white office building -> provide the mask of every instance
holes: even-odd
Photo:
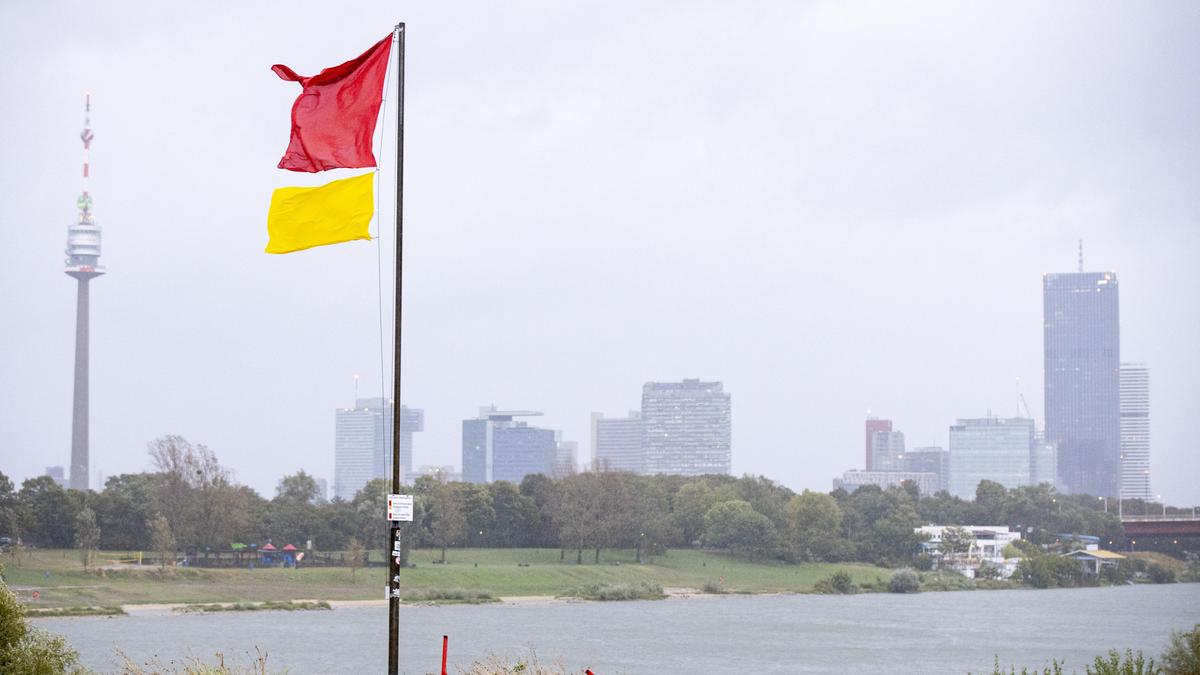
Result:
[[[1155,499],[1151,488],[1150,473],[1150,427],[1149,376],[1148,367],[1143,363],[1121,363],[1120,368],[1120,498],[1125,499],[1140,499],[1151,501]]]

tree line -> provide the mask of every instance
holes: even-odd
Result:
[[[604,549],[629,549],[639,557],[660,554],[671,548],[698,547],[731,551],[754,558],[790,561],[858,561],[897,566],[912,562],[920,541],[913,528],[926,524],[1013,526],[1034,544],[1051,542],[1059,533],[1087,533],[1116,548],[1124,544],[1121,522],[1093,496],[1060,494],[1047,485],[1009,489],[989,481],[980,482],[973,502],[946,494],[920,495],[913,484],[886,489],[868,486],[852,492],[796,492],[762,476],[643,476],[620,472],[589,472],[557,479],[533,474],[517,484],[501,481],[489,484],[447,483],[423,476],[407,490],[415,496],[414,521],[403,526],[405,553],[413,547],[447,549],[467,547],[559,547],[565,560],[599,563]],[[377,549],[386,541],[386,479],[371,481],[351,500],[323,500],[314,478],[303,471],[283,478],[270,500],[236,481],[209,448],[167,435],[148,444],[152,471],[112,476],[100,491],[69,491],[45,476],[25,480],[19,489],[0,473],[0,535],[46,548],[95,548],[111,550],[227,550],[233,543],[293,545],[338,552],[361,543]]]

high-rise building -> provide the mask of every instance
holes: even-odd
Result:
[[[355,407],[335,410],[335,459],[334,496],[349,501],[370,479],[391,477],[393,413],[392,403],[380,397],[356,399]],[[423,410],[401,405],[400,443],[401,471],[402,475],[411,470],[414,432],[423,430]],[[406,456],[410,465],[404,463]]]
[[[1057,446],[1058,476],[1067,492],[1106,496],[1117,496],[1120,476],[1119,323],[1118,283],[1115,273],[1079,273],[1045,274],[1043,278],[1045,407],[1045,439]]]
[[[1031,484],[1031,465],[1034,436],[1034,420],[1027,418],[1008,418],[987,417],[972,419],[959,419],[949,430],[950,479],[949,488],[952,495],[973,500],[979,482],[986,479],[1010,488]]]
[[[85,117],[84,128],[80,136],[84,151],[82,175],[83,189],[77,201],[78,214],[76,222],[68,227],[65,269],[67,275],[77,280],[77,303],[71,457],[70,488],[87,491],[89,484],[89,360],[90,280],[103,275],[107,269],[98,263],[101,252],[101,228],[95,222],[92,210],[92,199],[88,190],[90,144],[94,137],[90,124],[90,93],[85,96]]]
[[[731,398],[720,382],[703,382],[697,379],[686,379],[681,382],[648,382],[644,385],[642,398],[643,444],[645,455],[645,474],[699,475],[731,473]]]
[[[591,420],[592,465],[595,470],[606,471],[626,471],[640,474],[645,472],[645,454],[642,447],[644,424],[639,411],[630,411],[627,418],[605,418],[602,413],[592,412]]]
[[[316,478],[315,480],[317,491],[317,498],[319,502],[324,502],[328,501],[328,481],[324,478]]]
[[[879,419],[869,415],[865,422],[865,461],[864,465],[867,471],[871,471],[875,470],[874,463],[873,440],[874,434],[880,432],[888,432],[892,431],[892,421],[885,419]]]
[[[931,473],[937,475],[937,482],[932,492],[949,490],[949,454],[947,450],[938,446],[924,446],[906,450],[902,456],[900,467],[901,471],[916,473]]]
[[[55,483],[64,488],[68,487],[64,467],[59,465],[60,466],[49,466],[45,468],[45,475],[49,476]]]
[[[561,432],[557,432],[555,465],[554,463],[553,477],[561,478],[572,475],[578,472],[578,441],[565,441],[561,440]]]
[[[1058,478],[1058,470],[1057,447],[1054,443],[1047,441],[1042,433],[1035,433],[1031,454],[1030,482],[1035,485],[1046,483],[1056,488],[1060,487],[1060,482]]]
[[[901,470],[905,451],[905,441],[903,432],[897,431],[876,431],[871,438],[871,471],[896,471]]]
[[[1154,500],[1150,479],[1150,416],[1148,367],[1143,363],[1121,363],[1120,368],[1120,430],[1121,464],[1120,499],[1142,499],[1148,501]]]
[[[502,480],[518,483],[528,474],[554,475],[555,464],[558,453],[558,433],[553,430],[533,427],[524,422],[514,421],[514,417],[541,416],[541,412],[527,411],[501,411],[492,406],[481,408],[479,417],[462,421],[462,480],[474,483],[486,483]]]

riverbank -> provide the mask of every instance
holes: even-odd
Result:
[[[858,563],[821,563],[791,564],[751,561],[726,554],[692,550],[678,550],[637,563],[631,551],[602,551],[600,564],[594,564],[594,552],[585,552],[584,563],[576,565],[570,555],[562,560],[558,549],[450,549],[445,564],[437,564],[441,551],[418,550],[410,558],[415,567],[402,570],[402,583],[409,603],[440,604],[447,602],[495,602],[514,603],[566,601],[582,589],[624,586],[660,587],[668,597],[708,594],[784,594],[817,592],[818,583],[844,572],[859,591],[885,591],[893,570]],[[340,602],[382,601],[385,573],[384,568],[214,569],[180,568],[163,571],[155,567],[113,566],[83,572],[76,551],[43,550],[26,552],[19,561],[5,559],[5,580],[31,608],[120,607],[128,612],[144,606],[326,601],[336,608]],[[922,590],[958,590],[974,586],[963,577],[924,572]]]

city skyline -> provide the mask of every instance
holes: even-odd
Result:
[[[427,409],[416,464],[457,464],[462,421],[486,400],[535,405],[585,453],[592,409],[620,413],[636,405],[629,383],[705,375],[737,394],[735,473],[767,474],[795,489],[828,489],[828,478],[863,461],[857,440],[866,410],[901,422],[908,447],[947,445],[947,426],[955,417],[1016,408],[1018,377],[1031,410],[1043,411],[1041,277],[1075,268],[1078,239],[1084,239],[1087,269],[1115,270],[1121,281],[1122,356],[1153,367],[1153,490],[1173,503],[1200,502],[1200,459],[1191,449],[1189,424],[1200,377],[1200,310],[1190,302],[1192,252],[1200,249],[1200,150],[1194,124],[1200,105],[1190,64],[1198,58],[1191,7],[1173,4],[1155,12],[1067,3],[1054,6],[927,6],[876,15],[850,6],[764,4],[753,12],[676,12],[644,5],[616,15],[595,6],[413,7],[406,17],[410,33],[405,259],[404,397]],[[394,7],[372,7],[313,25],[302,2],[286,17],[259,5],[240,8],[239,21],[169,5],[132,21],[96,5],[6,4],[0,11],[2,43],[27,65],[7,72],[6,91],[25,104],[0,111],[12,160],[0,169],[7,192],[0,255],[1,311],[11,329],[0,352],[0,467],[17,481],[69,463],[74,289],[56,265],[78,193],[80,102],[92,90],[94,192],[109,272],[92,298],[91,472],[111,475],[147,469],[146,442],[172,432],[212,448],[248,484],[269,495],[280,476],[302,468],[326,478],[333,474],[329,411],[347,404],[353,372],[363,393],[390,394],[390,363],[380,364],[380,307],[394,307],[388,284],[378,298],[380,250],[387,279],[392,193],[384,184],[381,238],[277,259],[263,255],[266,190],[281,183],[274,165],[287,142],[287,111],[296,97],[268,68],[282,61],[306,73],[346,59],[348,45],[371,44],[395,24]],[[197,195],[222,195],[200,210],[179,205]],[[730,42],[718,55],[705,37],[716,32]],[[179,54],[176,63],[144,58],[147,52]]]

